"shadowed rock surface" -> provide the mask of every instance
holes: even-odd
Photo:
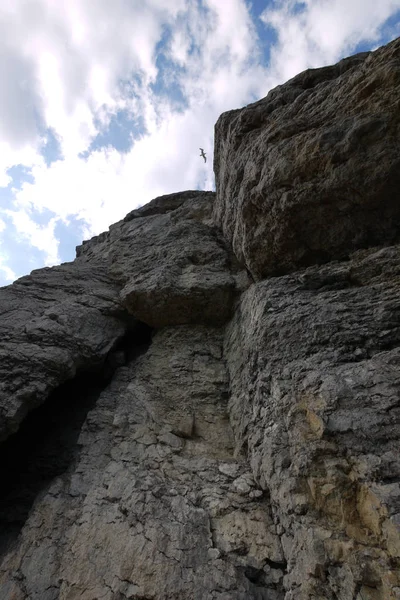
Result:
[[[234,296],[246,283],[247,277],[239,270],[236,260],[216,228],[210,222],[214,193],[184,192],[153,200],[151,215],[119,222],[106,232],[77,248],[77,261],[53,268],[41,269],[0,290],[0,438],[17,429],[19,423],[32,408],[41,404],[54,388],[79,372],[101,368],[120,340],[140,321],[150,326],[160,327],[168,324],[203,323],[222,324],[231,316]],[[175,199],[176,209],[171,211],[171,196]],[[146,211],[145,207],[134,212]]]
[[[118,318],[122,313],[117,286],[101,265],[73,265],[65,264],[58,267],[34,271],[31,275],[21,278],[14,285],[0,289],[0,439],[18,428],[19,423],[31,409],[41,404],[57,386],[76,375],[77,371],[101,367],[110,352],[128,330],[126,319]]]
[[[394,243],[398,236],[398,86],[399,40],[375,52],[355,56],[330,67],[305,72],[250,107],[222,115],[216,128],[217,193],[189,191],[159,197],[77,248],[77,260],[57,267],[39,270],[0,291],[0,476],[0,599],[15,600],[400,600],[400,246]],[[360,138],[354,133],[361,123],[368,123]],[[355,185],[359,195],[339,194]]]

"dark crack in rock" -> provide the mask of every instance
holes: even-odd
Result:
[[[258,599],[283,600],[282,571],[276,569],[271,573],[269,560],[280,565],[283,559],[282,550],[265,499],[260,494],[245,460],[232,455],[233,441],[226,408],[227,376],[223,361],[221,332],[211,328],[187,327],[166,328],[155,335],[148,351],[119,369],[88,414],[79,436],[79,457],[72,469],[55,477],[44,494],[38,497],[18,540],[4,557],[0,573],[0,589],[3,597],[42,599],[69,598],[173,598]],[[248,569],[256,569],[264,575],[256,583],[246,575]]]

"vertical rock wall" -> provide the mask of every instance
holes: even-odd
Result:
[[[0,290],[0,466],[3,486],[0,495],[0,599],[15,600],[400,600],[400,352],[399,141],[399,40],[375,52],[357,55],[334,66],[301,74],[254,105],[222,115],[216,126],[215,166],[217,193],[188,191],[158,198],[78,248],[75,262],[35,272]]]
[[[399,240],[400,210],[398,195],[400,184],[400,155],[399,148],[400,126],[400,38],[372,53],[363,53],[343,60],[336,65],[303,72],[285,84],[274,89],[263,99],[241,110],[232,111],[222,114],[215,127],[214,169],[216,174],[217,199],[213,216],[239,258],[257,281],[271,275],[278,275],[337,258],[344,259],[356,249],[382,244],[387,245]]]
[[[399,286],[400,248],[394,247],[382,250],[357,253],[347,263],[311,268],[301,273],[265,281],[252,286],[244,295],[227,333],[226,350],[231,382],[230,414],[238,447],[245,447],[255,480],[270,495],[272,515],[289,565],[283,584],[288,591],[287,599],[324,598],[328,599],[387,600],[399,597],[400,589],[400,454],[400,319]]]
[[[246,451],[256,483],[270,495],[272,514],[288,565],[284,579],[285,599],[391,600],[400,598],[400,510],[399,297],[400,247],[389,245],[400,238],[400,194],[400,43],[399,39],[373,53],[366,53],[341,61],[338,65],[303,73],[269,93],[266,98],[243,109],[223,114],[216,125],[215,162],[217,193],[213,216],[236,253],[257,281],[242,296],[226,334],[225,350],[231,385],[229,409],[237,447]]]
[[[275,533],[265,495],[255,483],[244,457],[233,458],[233,439],[227,413],[227,374],[222,358],[222,333],[214,328],[183,326],[165,329],[154,335],[149,347],[120,367],[87,416],[76,444],[74,461],[66,472],[53,480],[38,498],[19,538],[3,557],[0,577],[2,597],[33,600],[115,598],[239,598],[283,598],[282,583],[284,560],[279,538]]]

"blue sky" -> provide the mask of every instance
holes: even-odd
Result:
[[[306,68],[330,64],[349,54],[378,47],[400,34],[400,0],[252,0],[84,0],[14,0],[0,5],[0,285],[5,285],[36,268],[73,260],[77,243],[99,233],[134,208],[158,195],[186,189],[213,189],[212,157],[214,124],[221,112],[244,105],[266,95],[268,91]],[[207,150],[207,164],[199,156],[199,146]]]

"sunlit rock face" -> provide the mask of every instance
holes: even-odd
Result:
[[[332,67],[303,73],[250,107],[222,115],[217,125],[215,164],[218,193],[189,191],[163,196],[132,212],[104,233],[78,247],[75,262],[37,271],[0,290],[0,473],[0,598],[7,600],[400,600],[400,403],[400,246],[396,245],[398,233],[399,41],[373,53],[355,56]]]
[[[244,262],[255,279],[291,272],[300,268],[334,259],[344,259],[354,250],[398,241],[400,228],[400,151],[398,142],[400,133],[400,39],[372,53],[362,53],[343,60],[336,65],[303,72],[285,84],[274,89],[263,99],[242,109],[224,113],[216,123],[214,164],[217,192],[214,215],[238,257]]]
[[[289,568],[283,581],[290,598],[391,599],[399,597],[400,441],[400,338],[399,301],[400,246],[356,252],[346,263],[332,263],[257,283],[244,293],[237,311],[226,332],[225,352],[230,378],[229,412],[238,449],[244,447],[257,485],[270,496],[271,511]]]

